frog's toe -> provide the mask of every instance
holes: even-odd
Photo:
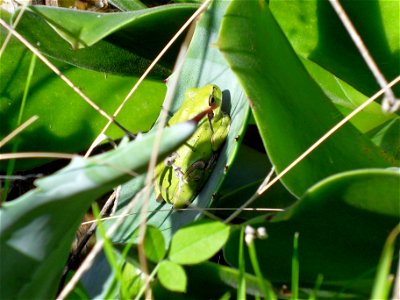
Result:
[[[157,196],[156,194],[156,201],[159,202],[164,202],[165,201],[162,196],[160,192]]]
[[[189,204],[190,203],[184,200],[178,199],[178,200],[174,202],[173,206],[175,209],[179,209],[186,208]]]

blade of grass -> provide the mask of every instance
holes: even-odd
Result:
[[[371,295],[371,299],[388,299],[389,294],[392,282],[389,278],[391,265],[392,263],[396,242],[395,244],[396,239],[400,234],[400,224],[398,224],[392,231],[389,235],[385,243],[378,266],[378,270],[376,275],[374,284],[373,289]]]
[[[357,31],[338,0],[329,0],[330,3],[336,12],[360,53],[380,87],[383,89],[387,85],[387,81],[374,60],[368,50]],[[396,99],[392,90],[393,89],[386,89],[384,98],[382,104],[382,110],[386,112],[396,112],[400,107],[400,100]]]
[[[396,275],[395,280],[393,291],[393,295],[392,297],[393,299],[400,298],[400,252],[399,250],[398,260],[397,271]]]
[[[11,140],[17,135],[28,127],[39,118],[37,115],[34,115],[9,134],[0,141],[0,148],[2,147]]]
[[[319,274],[316,280],[316,282],[313,290],[309,297],[309,300],[316,300],[317,298],[317,294],[320,289],[321,286],[323,281],[323,275],[321,274]]]
[[[60,293],[57,297],[57,299],[66,299],[69,293],[71,292],[82,276],[91,266],[93,264],[94,260],[97,255],[102,249],[104,245],[104,238],[103,240],[97,241],[93,248],[89,254],[74,275]],[[140,192],[136,194],[134,198],[125,209],[123,213],[125,214],[132,210],[132,208],[136,205],[140,198],[143,194],[143,192],[146,188],[145,186]],[[118,228],[123,221],[123,218],[119,218],[107,231],[107,236],[111,236]]]
[[[258,280],[260,289],[262,290],[265,299],[269,299],[273,300],[277,299],[272,289],[272,287],[268,287],[266,284],[264,279],[258,262],[255,244],[254,243],[254,239],[251,240],[251,241],[247,243],[249,252],[250,260],[256,276]]]
[[[292,266],[292,273],[291,292],[292,294],[291,299],[295,300],[298,299],[299,293],[299,265],[298,248],[298,244],[299,234],[297,231],[294,235],[293,245]]]
[[[36,63],[36,55],[32,53],[32,56],[29,67],[26,81],[23,95],[21,103],[18,117],[17,122],[17,126],[20,126],[22,122],[23,112],[24,114],[26,103],[26,101],[28,94]],[[7,197],[10,184],[10,180],[5,179],[2,196],[1,198],[0,196],[0,206],[3,199],[5,202]],[[8,163],[6,172],[7,176],[11,176],[14,170],[15,164],[15,160],[10,160]],[[11,152],[13,153],[17,152],[18,148],[18,143],[14,143]]]
[[[129,252],[134,245],[138,235],[132,234],[129,240],[127,241],[125,246],[122,251],[118,265],[118,267],[121,271],[128,256]],[[116,275],[116,273],[113,277],[112,282],[110,285],[111,288],[116,283],[118,279]],[[128,294],[130,293],[126,294],[121,294],[124,295],[127,297],[131,297],[133,296]],[[102,221],[109,219],[110,218],[102,218]],[[124,216],[119,215],[118,216],[114,216],[114,217],[118,217],[120,218]]]
[[[97,228],[101,237],[104,242],[104,252],[107,258],[108,262],[109,262],[120,285],[120,288],[123,295],[126,295],[126,287],[125,289],[123,278],[122,280],[121,268],[120,268],[115,255],[112,244],[108,237],[104,227],[103,223],[100,219],[100,211],[96,202],[92,206],[93,214],[97,221]]]
[[[157,264],[151,273],[146,279],[148,282],[144,284],[141,290],[140,290],[135,298],[135,300],[137,300],[141,299],[141,298],[144,293],[146,289],[146,288],[153,279],[157,273],[159,266],[159,264]]]
[[[238,257],[239,261],[238,260],[239,271],[238,284],[237,295],[237,300],[246,299],[246,291],[245,270],[245,265],[243,241],[244,241],[244,226],[242,226],[241,229],[239,243],[239,253]]]
[[[27,5],[24,3],[23,5],[22,3],[21,9],[18,14],[13,24],[13,26],[15,29],[18,24],[26,9]],[[12,36],[11,32],[8,32],[8,33],[1,47],[0,52],[0,59],[3,54]]]

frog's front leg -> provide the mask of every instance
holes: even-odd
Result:
[[[213,136],[214,133],[214,130],[212,121],[214,117],[214,114],[212,110],[210,113],[208,113],[207,117],[209,125],[209,127]]]
[[[211,132],[212,132],[211,141],[212,150],[217,151],[224,142],[225,141],[229,131],[231,120],[229,115],[222,112],[221,113],[222,117],[218,119],[213,121],[210,126]]]

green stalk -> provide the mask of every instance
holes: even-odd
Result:
[[[93,213],[96,219],[97,223],[97,230],[98,230],[101,237],[103,238],[104,242],[104,252],[107,258],[107,259],[111,266],[114,271],[115,275],[118,280],[120,284],[120,293],[123,295],[127,295],[127,291],[124,283],[120,266],[117,261],[112,244],[107,236],[107,234],[102,221],[100,219],[100,212],[98,207],[96,203],[95,202],[92,206]]]
[[[381,256],[379,263],[377,272],[371,296],[371,299],[388,299],[388,297],[393,280],[390,280],[390,269],[392,262],[395,249],[395,242],[397,237],[400,233],[400,224],[398,224],[391,232],[388,237],[385,243]]]
[[[151,282],[155,276],[157,272],[159,267],[159,262],[155,267],[151,273],[148,277],[148,281]],[[137,300],[141,299],[141,298],[144,293],[146,289],[146,284],[143,284],[142,288],[141,289],[136,296],[135,300]]]
[[[242,226],[241,229],[239,243],[239,253],[238,257],[239,261],[238,260],[239,275],[238,280],[237,299],[239,300],[246,299],[246,288],[245,273],[245,269],[244,248],[243,246],[244,242],[244,226]]]
[[[309,300],[316,300],[317,298],[317,292],[319,291],[323,281],[323,275],[321,274],[320,273],[317,277],[315,285],[313,290],[309,297]]]
[[[28,94],[35,67],[36,61],[36,55],[32,54],[32,57],[30,63],[26,82],[22,99],[18,117],[16,127],[18,127],[22,122],[23,114],[25,109],[26,103],[26,101]],[[3,191],[2,195],[0,198],[0,205],[2,201],[2,199],[6,200],[10,186],[10,181],[11,180],[5,179]],[[6,174],[7,174],[6,178],[12,175],[14,170],[15,164],[15,160],[11,160],[8,162],[7,169]],[[12,147],[11,153],[12,152],[13,153],[17,152],[18,148],[18,142],[15,142]]]
[[[291,288],[292,294],[291,299],[295,300],[298,299],[299,295],[299,268],[298,247],[298,242],[299,234],[297,231],[294,235],[293,247],[292,264],[292,277]]]
[[[276,298],[272,290],[269,289],[266,285],[260,268],[259,265],[256,252],[254,241],[250,241],[252,242],[248,243],[249,253],[251,263],[259,283],[259,286],[262,291],[264,295],[264,298],[267,299],[275,300]]]
[[[130,249],[133,247],[136,236],[134,235],[131,236],[131,237],[124,247],[119,259],[118,266],[117,265],[118,270],[122,270],[125,262],[126,262]],[[118,282],[117,274],[116,271],[112,279],[112,283],[109,285],[112,286]],[[126,294],[121,294],[124,295]]]

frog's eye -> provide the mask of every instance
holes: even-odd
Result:
[[[210,94],[209,101],[209,106],[214,106],[216,102],[214,95],[213,93],[211,96]]]

